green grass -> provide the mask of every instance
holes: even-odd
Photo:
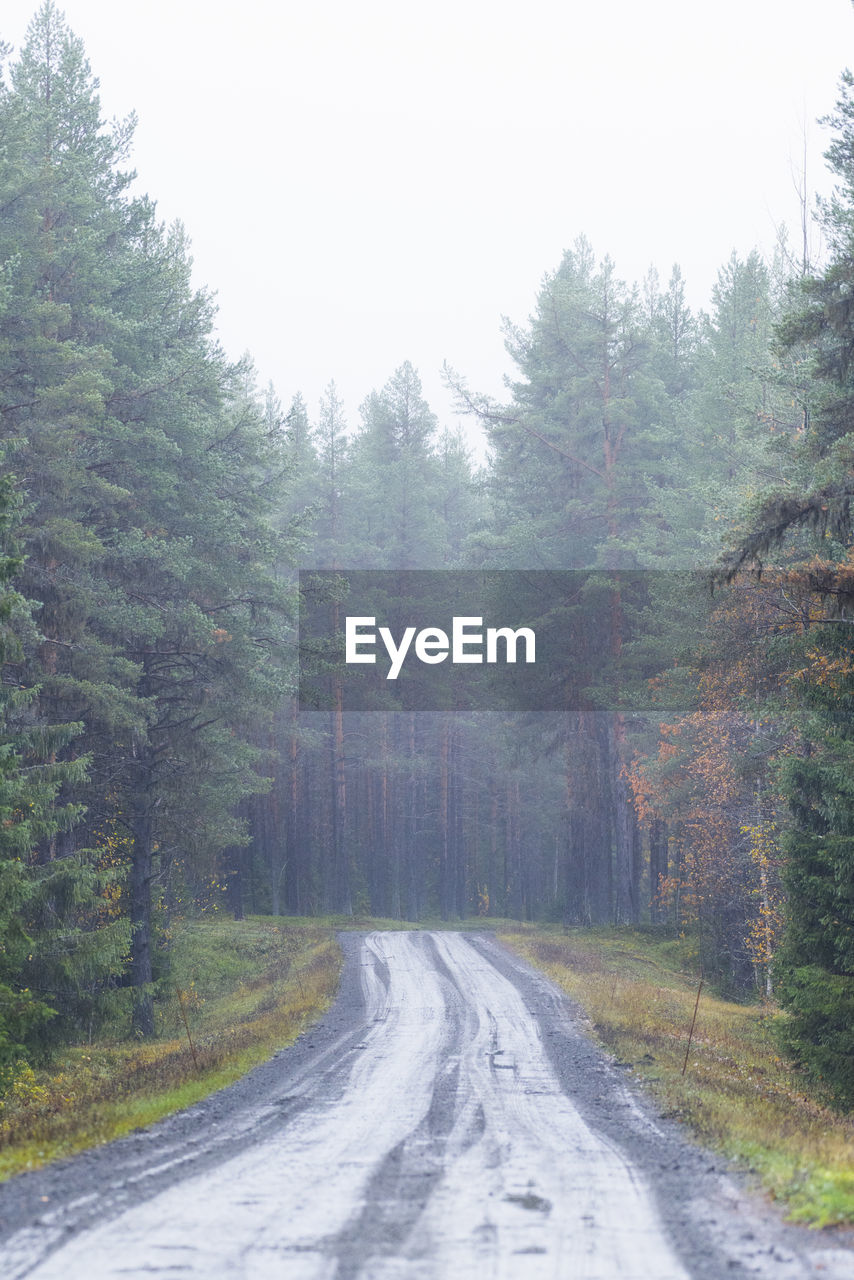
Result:
[[[658,939],[639,930],[572,930],[567,936],[542,928],[516,928],[501,934],[502,940],[556,981],[586,1012],[600,1041],[623,1063],[631,1063],[635,1074],[655,1096],[664,1113],[685,1122],[701,1141],[737,1160],[756,1175],[767,1192],[784,1204],[791,1219],[813,1226],[854,1223],[854,1118],[839,1115],[810,1093],[807,1083],[779,1053],[775,1025],[782,1016],[772,1004],[743,1005],[722,999],[703,986],[686,1072],[682,1074],[698,987],[689,941]]]
[[[120,1136],[188,1106],[233,1081],[292,1040],[328,1007],[337,986],[342,957],[330,930],[313,921],[254,918],[240,922],[217,918],[182,922],[173,929],[169,988],[157,1007],[157,1037],[152,1041],[104,1040],[68,1048],[46,1070],[23,1073],[12,1093],[0,1105],[0,1179]]]

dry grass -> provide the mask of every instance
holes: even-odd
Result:
[[[71,1047],[45,1071],[23,1073],[13,1093],[0,1104],[0,1178],[41,1166],[48,1161],[119,1136],[188,1105],[235,1080],[278,1048],[291,1043],[305,1026],[327,1008],[335,991],[340,971],[340,953],[328,929],[256,919],[238,923],[226,920],[185,922],[175,935],[173,995],[158,1008],[159,1036],[148,1044],[128,1039]]]
[[[698,986],[697,973],[681,969],[679,943],[660,943],[639,932],[610,930],[574,931],[565,938],[540,929],[501,935],[514,950],[549,974],[587,1013],[600,1040],[650,1088],[665,1113],[683,1120],[702,1141],[739,1160],[756,1173],[770,1194],[785,1203],[792,1218],[815,1226],[854,1222],[854,1118],[840,1116],[808,1092],[806,1082],[778,1052],[774,1025],[781,1016],[774,1006],[732,1004],[703,987],[686,1071],[682,1074]]]

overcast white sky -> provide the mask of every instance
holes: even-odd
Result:
[[[840,70],[854,60],[854,10],[843,0],[719,0],[713,7],[679,0],[613,0],[609,3],[485,0],[276,0],[66,0],[65,15],[86,46],[107,115],[139,114],[135,166],[165,220],[182,219],[192,239],[197,281],[218,291],[221,339],[232,356],[251,351],[262,383],[272,378],[284,402],[301,389],[313,413],[324,386],[334,377],[355,424],[359,402],[406,358],[418,366],[428,399],[444,421],[453,420],[438,370],[445,358],[478,389],[499,395],[508,364],[499,330],[502,314],[521,322],[530,313],[540,280],[582,231],[626,280],[640,279],[653,262],[665,280],[674,261],[682,266],[694,306],[704,306],[718,269],[732,250],[770,249],[781,221],[797,232],[797,179],[807,130],[809,188],[828,187],[821,158],[828,136],[814,121],[833,107]],[[19,48],[36,0],[3,0],[0,35]]]

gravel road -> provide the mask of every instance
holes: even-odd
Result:
[[[0,1187],[0,1274],[4,1280],[93,1280],[158,1276],[252,1280],[684,1280],[755,1276],[778,1280],[854,1278],[851,1236],[839,1233],[811,1233],[783,1225],[761,1199],[750,1196],[721,1162],[686,1141],[673,1125],[656,1117],[629,1091],[620,1069],[591,1044],[564,995],[486,936],[402,931],[343,937],[346,960],[340,995],[330,1012],[294,1045],[229,1089],[152,1128]]]

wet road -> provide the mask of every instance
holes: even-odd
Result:
[[[453,932],[372,933],[354,944],[361,986],[360,1015],[297,1072],[279,1069],[287,1091],[220,1120],[197,1108],[199,1134],[182,1146],[177,1119],[148,1164],[116,1176],[122,1192],[111,1200],[105,1188],[66,1202],[0,1245],[0,1273],[9,1280],[101,1280],[158,1276],[205,1280],[550,1280],[683,1280],[702,1275],[805,1275],[799,1258],[764,1246],[740,1257],[705,1243],[694,1262],[681,1262],[640,1165],[601,1130],[585,1121],[561,1082],[544,1038],[557,1033],[515,970],[492,943],[478,945]],[[654,1144],[666,1137],[616,1088],[592,1082],[609,1108],[627,1107]],[[603,1070],[596,1052],[587,1045],[576,1069],[579,1083]],[[540,978],[553,1013],[562,1007],[558,993]]]
[[[458,934],[383,933],[365,939],[362,966],[368,1031],[332,1075],[316,1080],[316,1097],[276,1135],[210,1171],[191,1177],[95,1230],[83,1233],[28,1274],[35,1280],[66,1280],[70,1277],[226,1276],[303,1278],[348,1277],[576,1277],[580,1280],[686,1280],[665,1237],[641,1178],[609,1142],[590,1131],[561,1089],[533,1020],[515,986]]]

